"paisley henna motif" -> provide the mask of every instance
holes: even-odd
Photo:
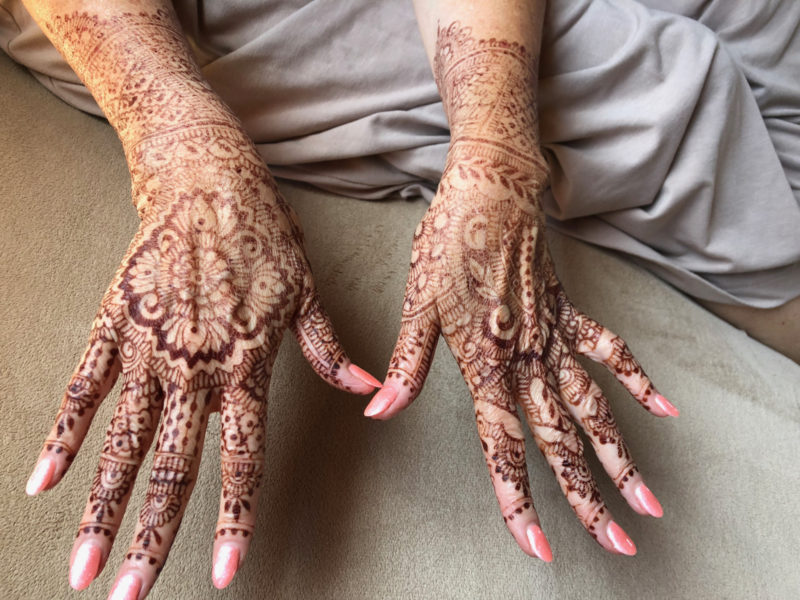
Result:
[[[548,168],[538,147],[535,95],[537,61],[523,45],[510,41],[476,38],[470,29],[457,22],[439,28],[433,67],[451,127],[451,147],[437,194],[415,233],[400,334],[387,379],[398,379],[415,396],[427,373],[437,333],[444,335],[476,403],[476,418],[486,460],[506,521],[533,510],[525,464],[524,439],[508,432],[518,430],[517,404],[522,408],[539,447],[580,519],[595,538],[599,521],[610,519],[586,460],[575,423],[581,424],[596,448],[615,448],[602,456],[608,472],[623,488],[636,471],[605,397],[574,358],[574,353],[597,354],[631,389],[637,385],[652,386],[622,341],[573,307],[560,285],[546,244],[540,198],[548,182]]]
[[[123,373],[123,391],[106,435],[103,452],[78,535],[114,538],[140,465],[160,425],[152,472],[128,560],[152,566],[152,580],[164,563],[194,483],[208,417],[212,410],[222,411],[222,514],[217,535],[243,538],[252,534],[256,494],[262,478],[267,396],[272,366],[285,329],[292,328],[313,368],[330,383],[344,389],[340,374],[349,363],[317,294],[305,254],[299,220],[278,191],[275,181],[239,122],[202,77],[168,3],[126,2],[109,4],[100,15],[87,12],[60,14],[51,6],[43,28],[89,88],[120,137],[131,174],[132,199],[142,222],[100,304],[87,349],[70,382],[45,449],[71,460],[101,400],[108,394],[119,372]]]

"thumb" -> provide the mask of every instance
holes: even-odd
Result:
[[[292,330],[306,359],[317,374],[329,384],[344,391],[362,394],[368,394],[381,385],[380,381],[359,367],[351,363],[335,332],[329,316],[323,306],[309,271],[306,277],[303,300],[291,325]]]
[[[430,368],[440,331],[433,303],[426,310],[410,314],[407,300],[399,335],[391,360],[387,376],[383,387],[373,398],[364,411],[365,416],[383,420],[391,418],[404,409],[419,395]]]

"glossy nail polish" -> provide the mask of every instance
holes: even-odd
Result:
[[[545,535],[539,527],[534,522],[528,525],[526,532],[531,547],[535,554],[542,560],[548,563],[553,561],[552,551],[548,541]]]
[[[652,516],[659,518],[663,516],[663,508],[653,493],[644,483],[640,483],[638,487],[635,490],[635,495],[638,500],[644,509]]]
[[[654,400],[657,405],[660,408],[670,416],[674,417],[678,417],[680,413],[678,409],[667,400],[666,398],[659,394],[657,394]]]
[[[111,594],[108,600],[137,600],[141,588],[141,584],[138,578],[132,574],[129,573],[121,578],[113,589]]]
[[[607,526],[606,531],[612,543],[617,551],[628,556],[632,556],[636,554],[636,549],[635,545],[631,539],[618,524],[613,521],[610,521]]]
[[[364,383],[373,387],[382,388],[383,384],[373,376],[363,369],[352,363],[348,368],[348,369],[352,375],[353,375]]]
[[[97,575],[101,557],[101,551],[99,547],[93,543],[89,542],[84,542],[78,549],[71,567],[69,578],[70,586],[76,590],[82,590],[86,588]]]
[[[40,492],[48,486],[51,480],[55,470],[55,463],[53,459],[49,458],[44,458],[37,464],[26,485],[26,493],[30,496],[34,496]]]
[[[372,417],[383,413],[391,404],[396,399],[397,393],[393,388],[387,387],[383,387],[372,399],[364,411],[364,415],[368,417]]]
[[[239,551],[237,547],[232,544],[224,544],[219,549],[217,553],[212,572],[212,579],[214,586],[220,589],[224,588],[230,583],[238,568],[239,560]]]

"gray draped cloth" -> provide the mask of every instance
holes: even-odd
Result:
[[[770,308],[800,296],[800,2],[793,0],[577,0],[548,3],[540,71],[539,100],[542,145],[552,170],[552,187],[543,201],[551,226],[569,235],[626,254],[684,292],[702,299]],[[349,196],[375,200],[392,195],[432,197],[444,164],[449,140],[448,127],[417,28],[411,0],[239,0],[212,2],[175,0],[176,9],[207,79],[238,115],[276,176],[302,181]],[[0,0],[0,46],[60,98],[89,113],[101,114],[93,99],[33,22],[19,0]]]

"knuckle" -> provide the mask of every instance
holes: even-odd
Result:
[[[535,513],[534,503],[532,499],[529,495],[524,497],[516,497],[509,501],[508,502],[501,500],[499,502],[504,522],[512,521],[520,515],[526,512],[532,511]]]

